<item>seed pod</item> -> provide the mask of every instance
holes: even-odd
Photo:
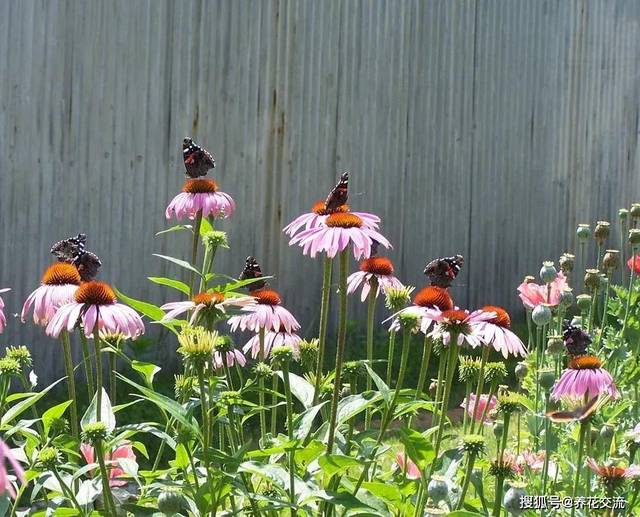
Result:
[[[632,218],[639,218],[640,216],[640,203],[633,203],[630,208],[629,212]]]
[[[539,273],[541,280],[546,284],[550,284],[556,279],[557,275],[557,270],[553,262],[549,261],[544,261]]]
[[[587,269],[585,273],[584,284],[585,288],[591,292],[596,291],[600,287],[600,283],[599,270],[595,269]]]
[[[609,236],[610,232],[610,223],[606,221],[598,221],[595,228],[594,233],[594,237],[599,245],[603,244]]]
[[[589,239],[591,235],[591,231],[590,226],[589,224],[579,224],[576,231],[576,234],[579,240],[584,242],[585,241]]]
[[[575,262],[575,255],[568,253],[564,253],[559,260],[559,265],[561,269],[565,274],[569,273],[573,270]]]
[[[620,254],[619,250],[611,249],[606,250],[602,263],[605,270],[610,273],[618,269],[620,261]]]
[[[582,311],[588,311],[590,307],[592,302],[592,298],[591,295],[587,294],[582,294],[577,296],[576,300],[578,308]]]
[[[545,305],[537,305],[532,312],[532,320],[536,326],[542,326],[547,324],[551,321],[552,315],[551,311],[549,307]]]

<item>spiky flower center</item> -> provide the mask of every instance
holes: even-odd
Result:
[[[351,228],[361,228],[363,224],[362,219],[356,215],[352,213],[344,212],[338,212],[330,215],[326,219],[325,223],[328,227]]]
[[[459,324],[464,322],[468,318],[468,314],[466,311],[458,309],[445,310],[442,315],[444,319],[451,323],[457,323]]]
[[[82,304],[97,305],[113,305],[116,301],[116,297],[112,288],[106,283],[98,281],[92,281],[81,284],[75,294],[75,301]]]
[[[214,193],[218,190],[218,186],[214,180],[210,179],[198,178],[200,179],[190,179],[185,182],[183,188],[183,192],[194,194],[203,193]]]
[[[414,304],[423,307],[436,307],[443,311],[450,311],[453,307],[453,302],[446,289],[436,286],[427,286],[417,293],[414,298]]]
[[[372,257],[362,261],[359,266],[361,271],[377,275],[386,276],[393,275],[394,271],[393,265],[390,259],[383,257]]]
[[[347,204],[344,204],[336,208],[332,209],[327,209],[325,206],[325,200],[321,200],[312,205],[311,211],[316,214],[322,216],[329,215],[335,213],[339,213],[348,212],[349,208]]]
[[[481,308],[485,312],[492,312],[496,314],[496,315],[493,319],[489,320],[491,324],[492,323],[498,326],[505,328],[510,329],[511,323],[510,317],[507,311],[502,308],[497,306],[488,305]]]
[[[282,302],[280,296],[275,290],[267,289],[259,289],[250,292],[251,296],[255,297],[258,304],[269,305],[278,305]]]
[[[569,362],[568,368],[575,370],[593,370],[600,369],[602,365],[601,361],[597,357],[589,355],[583,355],[581,356],[573,357]]]
[[[205,292],[199,293],[192,297],[192,301],[197,305],[203,304],[207,306],[212,307],[224,301],[225,297],[224,294],[216,291],[211,292]]]
[[[43,274],[42,283],[46,285],[66,285],[64,284],[80,285],[81,281],[80,275],[76,267],[72,264],[60,262],[57,262],[50,265]]]

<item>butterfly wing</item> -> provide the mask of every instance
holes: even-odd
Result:
[[[85,251],[79,258],[76,264],[78,270],[83,281],[88,281],[93,280],[96,276],[98,271],[102,264],[98,256],[91,252]]]
[[[183,142],[183,158],[187,176],[192,178],[196,178],[207,175],[207,171],[215,167],[215,160],[212,154],[202,147],[198,145],[190,138],[185,138]]]
[[[329,194],[325,202],[325,210],[334,210],[345,204],[348,199],[348,185],[349,173],[345,171],[341,176],[340,181],[334,187]]]
[[[50,251],[58,260],[58,261],[70,263],[75,263],[84,252],[86,241],[86,234],[79,234],[75,237],[68,238],[57,242],[51,247]]]
[[[571,411],[556,411],[547,413],[546,415],[552,422],[561,423],[566,423],[585,420],[591,416],[594,412],[605,404],[609,397],[593,397],[585,406],[577,408]]]
[[[431,285],[437,286],[443,288],[449,288],[459,273],[465,260],[462,255],[455,255],[455,256],[436,259],[428,263],[424,270],[424,274],[429,277]]]
[[[256,259],[249,255],[246,259],[244,267],[239,277],[240,280],[254,279],[261,278],[263,275],[260,267]],[[262,280],[251,283],[248,287],[250,291],[260,289],[266,286],[266,282]]]

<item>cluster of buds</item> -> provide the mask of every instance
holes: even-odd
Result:
[[[485,382],[490,383],[494,383],[499,384],[506,378],[508,373],[505,364],[502,362],[487,362],[485,366]]]

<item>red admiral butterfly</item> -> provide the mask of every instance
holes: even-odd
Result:
[[[341,176],[340,180],[331,191],[325,201],[325,210],[334,210],[345,204],[348,198],[348,185],[349,173],[344,171]]]
[[[568,423],[585,420],[590,416],[598,409],[602,407],[608,400],[610,396],[605,396],[603,397],[596,397],[590,400],[585,406],[569,411],[555,411],[546,413],[546,415],[552,422],[561,423]]]
[[[59,241],[52,246],[50,251],[59,261],[73,264],[78,270],[83,281],[88,281],[93,280],[102,264],[98,256],[93,253],[86,250],[86,234],[78,234],[77,236]]]
[[[563,340],[569,354],[573,356],[577,356],[586,354],[589,346],[592,342],[592,337],[579,327],[572,325],[567,322],[564,322],[563,327]]]
[[[431,285],[437,286],[443,288],[449,288],[452,282],[458,275],[464,263],[464,259],[463,256],[459,254],[451,257],[441,258],[433,260],[427,264],[423,273],[429,277]]]
[[[215,160],[212,154],[205,149],[196,144],[190,137],[186,137],[183,141],[183,158],[187,176],[194,178],[206,175],[208,170],[215,167]]]
[[[246,259],[244,268],[240,274],[239,280],[255,279],[260,278],[263,276],[261,269],[256,259],[249,255]],[[266,286],[266,281],[262,280],[251,283],[247,286],[250,291],[260,289]]]

